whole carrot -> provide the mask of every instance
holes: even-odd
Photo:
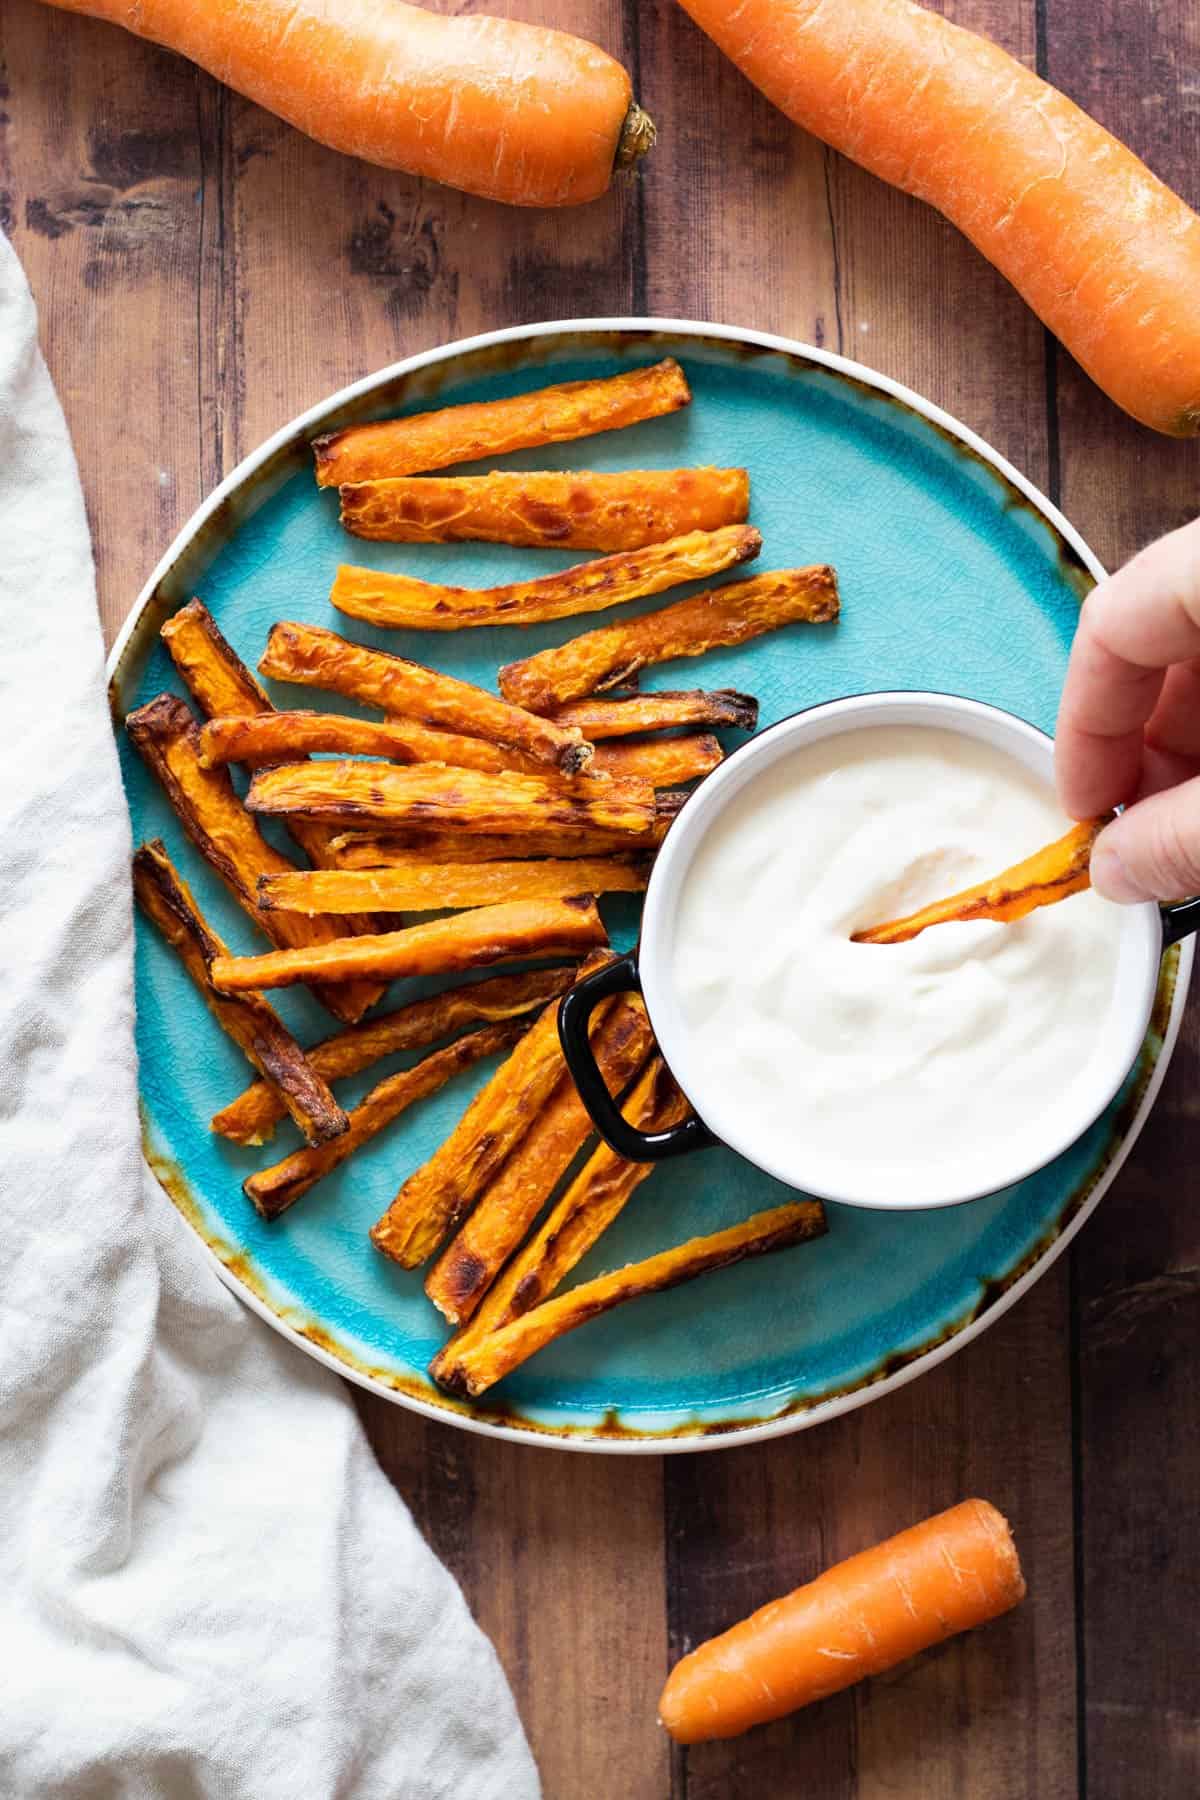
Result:
[[[996,1618],[1016,1605],[1027,1591],[1007,1521],[990,1503],[972,1498],[830,1568],[811,1583],[766,1606],[682,1659],[670,1674],[659,1703],[660,1719],[675,1741],[687,1743],[736,1735],[882,1672],[938,1642]]]
[[[1137,419],[1169,435],[1193,435],[1200,429],[1200,218],[1120,143],[1070,101],[992,43],[907,0],[680,0],[690,15],[787,116],[886,181],[928,202],[949,218],[1008,279],[1102,389]]]
[[[632,165],[653,144],[653,125],[633,100],[626,69],[596,46],[562,32],[505,19],[470,15],[439,16],[396,0],[172,0],[50,0],[59,8],[107,20],[184,55],[223,82],[331,148],[495,200],[530,207],[574,204],[594,199],[608,187],[614,169]]]

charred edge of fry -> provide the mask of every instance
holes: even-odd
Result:
[[[787,1204],[758,1214],[738,1226],[690,1240],[671,1249],[592,1280],[547,1301],[490,1334],[460,1358],[445,1382],[449,1391],[474,1399],[546,1345],[627,1301],[669,1289],[752,1257],[790,1248],[823,1235],[827,1228],[822,1204],[814,1201]]]
[[[573,985],[577,972],[572,968],[492,977],[420,999],[323,1039],[306,1053],[313,1068],[326,1081],[342,1080],[394,1053],[429,1046],[465,1027],[521,1016],[539,1010]],[[284,1112],[282,1103],[266,1081],[253,1082],[211,1119],[211,1130],[235,1142],[253,1146],[268,1141]]]
[[[457,1226],[530,1125],[565,1068],[557,1032],[558,1002],[555,998],[539,1016],[532,1031],[472,1103],[452,1133],[420,1168],[408,1177],[369,1234],[374,1246],[391,1260],[411,1269],[426,1261]],[[610,951],[596,950],[581,964],[579,980],[613,961]]]
[[[160,635],[182,679],[203,712],[212,714],[212,689],[197,679],[193,663],[177,640],[187,636],[193,626],[202,636],[208,649],[226,677],[243,690],[255,710],[274,711],[273,704],[253,673],[238,656],[220,630],[205,603],[196,596],[165,620],[160,630]]]
[[[313,1067],[298,1043],[262,996],[253,992],[235,999],[217,994],[209,973],[213,958],[226,952],[224,944],[208,925],[159,838],[142,845],[133,857],[133,890],[141,908],[179,958],[217,1020],[264,1078],[262,1084],[277,1106],[280,1116],[288,1111],[311,1147],[336,1139],[348,1129],[348,1119],[323,1078]]]
[[[245,1179],[242,1191],[265,1221],[275,1221],[309,1190],[383,1130],[412,1105],[440,1090],[448,1081],[487,1056],[510,1050],[529,1027],[527,1018],[485,1025],[377,1084],[348,1117],[345,1138],[314,1148],[296,1151],[278,1163]]]
[[[735,729],[752,732],[758,727],[759,703],[756,698],[731,689],[701,690],[663,690],[639,693],[635,683],[622,699],[610,688],[601,699],[575,701],[557,709],[550,717],[563,726],[575,726],[598,743],[627,736],[684,729]],[[623,719],[620,713],[628,707],[628,717]]]
[[[425,1293],[456,1329],[468,1321],[594,1128],[567,1072],[547,1099],[525,1139],[519,1142],[455,1238],[444,1251],[425,1282]],[[606,1085],[621,1104],[650,1052],[652,1041],[648,1019],[641,1001],[631,997],[609,1003],[613,1009],[603,1017],[597,1012],[593,1037],[597,1062]]]

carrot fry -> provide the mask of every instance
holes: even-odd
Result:
[[[835,572],[825,564],[807,568],[774,572],[676,602],[664,608],[618,624],[601,627],[567,643],[500,669],[499,687],[506,698],[533,711],[550,712],[565,703],[603,689],[654,663],[698,655],[717,647],[738,645],[767,631],[791,623],[819,624],[837,619],[839,603]]]
[[[590,895],[555,901],[527,901],[481,908],[389,933],[347,938],[254,956],[216,958],[211,967],[212,982],[221,993],[285,986],[307,981],[344,982],[365,975],[388,980],[419,975],[463,971],[518,959],[564,957],[606,942],[605,930]],[[266,918],[295,918],[290,914],[267,914]]]
[[[570,1076],[565,1071],[538,1116],[430,1272],[425,1284],[426,1294],[452,1324],[460,1327],[472,1314],[594,1128]],[[632,998],[611,1002],[607,1016],[595,1015],[594,1048],[598,1066],[609,1090],[619,1094],[638,1071],[652,1045],[649,1024],[640,1001]]]
[[[613,553],[638,549],[686,534],[745,522],[749,505],[749,482],[745,469],[698,468],[607,473],[553,471],[534,473],[515,471],[456,477],[420,476],[365,482],[340,488],[342,525],[361,538],[400,542],[492,541],[516,545]]]
[[[294,760],[302,751],[298,745],[288,757],[270,737],[277,717],[273,703],[224,637],[205,604],[195,597],[165,622],[159,633],[180,675],[209,723],[201,727],[197,750],[202,767],[212,767],[217,762],[242,761],[252,768],[279,760]],[[327,866],[329,833],[326,827],[298,818],[288,822],[289,835],[316,867]],[[222,716],[240,738],[242,753],[211,759],[205,747],[214,714]],[[382,996],[382,987],[366,985],[342,999],[364,1011]],[[369,931],[383,928],[382,920],[356,919],[348,929]],[[264,734],[256,744],[254,732]]]
[[[503,861],[534,857],[577,858],[657,851],[687,795],[687,791],[659,790],[656,795],[656,815],[650,827],[636,835],[599,831],[533,830],[501,835],[411,830],[384,835],[347,833],[331,839],[331,855],[342,869],[407,866],[414,856],[426,855],[433,861],[476,862]]]
[[[424,998],[344,1030],[315,1045],[306,1053],[312,1069],[327,1083],[345,1079],[390,1054],[428,1045],[469,1025],[506,1019],[538,1009],[572,985],[573,970],[548,970],[488,978]],[[238,1144],[257,1145],[268,1141],[285,1112],[283,1104],[267,1081],[260,1080],[253,1083],[211,1119],[211,1130]]]
[[[227,770],[205,770],[198,760],[196,720],[185,702],[165,693],[128,715],[125,723],[130,737],[164,788],[188,835],[236,898],[276,946],[321,948],[335,941],[352,926],[330,918],[311,920],[288,914],[260,915],[257,906],[257,881],[260,874],[291,872],[295,867],[268,843],[233,789]],[[377,991],[357,984],[348,988],[315,990],[327,1008],[346,1023],[359,1019]]]
[[[396,1073],[379,1083],[350,1114],[344,1135],[323,1146],[296,1151],[276,1164],[249,1177],[243,1184],[243,1192],[264,1219],[275,1220],[318,1182],[416,1102],[438,1091],[448,1080],[488,1056],[510,1049],[528,1027],[525,1019],[486,1025],[424,1058],[412,1068]]]
[[[546,1300],[619,1214],[653,1169],[654,1164],[627,1162],[602,1141],[530,1239],[515,1256],[483,1298],[471,1322],[442,1348],[429,1370],[442,1385],[457,1391],[465,1391],[460,1372],[465,1355],[490,1336]],[[688,1106],[660,1056],[652,1056],[622,1107],[630,1123],[645,1131],[665,1130],[688,1115]]]
[[[674,737],[642,740],[622,739],[599,745],[591,769],[593,773],[622,779],[635,778],[645,780],[657,787],[665,787],[695,780],[708,774],[723,761],[724,752],[717,738],[709,733],[693,733]]]
[[[378,870],[298,871],[291,875],[262,877],[258,889],[260,910],[280,909],[305,913],[424,912],[489,905],[509,901],[562,898],[584,893],[640,892],[648,885],[649,859],[614,857],[480,863],[436,863],[413,857],[404,865]]]
[[[405,1267],[416,1267],[428,1258],[465,1215],[530,1126],[561,1075],[563,1065],[557,1027],[558,1001],[553,1001],[498,1072],[474,1100],[455,1129],[430,1159],[405,1181],[386,1212],[371,1230],[371,1240],[382,1253]],[[609,958],[597,955],[585,962],[579,976],[603,966]]]
[[[653,124],[632,99],[629,73],[597,46],[565,32],[480,14],[440,16],[400,0],[339,0],[336,5],[288,0],[206,0],[199,6],[164,0],[53,0],[62,9],[109,20],[184,56],[321,143],[358,158],[511,205],[536,207],[574,205],[596,198],[608,187],[615,170],[632,166],[655,142]]]
[[[417,474],[459,463],[582,438],[627,427],[677,411],[690,403],[691,393],[684,373],[673,357],[613,376],[557,384],[494,401],[467,403],[352,427],[317,438],[312,444],[317,484],[323,487]]]
[[[791,1247],[821,1235],[826,1230],[823,1209],[818,1201],[786,1204],[756,1215],[737,1226],[692,1240],[627,1267],[595,1278],[528,1311],[458,1355],[452,1388],[477,1397],[550,1343],[626,1301],[666,1289],[749,1258]]]
[[[659,1701],[659,1717],[673,1739],[683,1744],[737,1735],[892,1668],[929,1647],[1002,1616],[1025,1598],[1026,1586],[1007,1520],[985,1500],[969,1499],[825,1570],[814,1580],[766,1606],[684,1657],[672,1670]]]
[[[273,703],[246,665],[238,658],[203,602],[195,597],[164,621],[159,634],[179,673],[202,712],[209,716],[237,716],[273,713]]]
[[[346,614],[380,626],[436,631],[503,625],[526,625],[602,610],[694,580],[710,577],[757,556],[763,544],[758,530],[748,525],[733,525],[712,532],[698,531],[638,550],[625,551],[532,580],[480,590],[443,586],[404,575],[387,574],[349,565],[340,566],[330,597],[332,604]]]
[[[1090,857],[1095,840],[1113,815],[1078,823],[1062,837],[997,876],[940,901],[934,902],[907,916],[854,932],[851,942],[887,945],[908,941],[930,927],[943,923],[982,920],[1013,922],[1042,907],[1056,903],[1090,887]]]
[[[285,765],[260,772],[252,782],[245,804],[253,814],[299,814],[327,824],[429,827],[480,833],[520,832],[524,827],[604,830],[613,833],[636,833],[649,828],[655,817],[653,789],[643,781],[545,779],[513,772],[493,775],[435,764],[407,767],[364,761],[322,761]]]
[[[908,0],[839,0],[836,6],[780,0],[682,0],[694,20],[786,116],[881,178],[937,208],[997,267],[1103,390],[1140,421],[1168,434],[1187,436],[1200,431],[1200,330],[1194,296],[1200,291],[1200,217],[1098,123],[997,45]]]
[[[557,710],[553,717],[560,724],[577,726],[591,742],[679,727],[734,728],[752,732],[757,728],[759,709],[757,699],[731,690],[698,691],[642,693],[628,699],[598,698],[580,700]]]
[[[273,626],[259,670],[272,678],[325,688],[435,728],[484,739],[574,773],[585,767],[593,751],[576,728],[556,726],[475,687],[389,653],[371,650],[323,629],[285,621]]]
[[[133,859],[133,888],[138,904],[177,955],[219,1024],[263,1078],[259,1084],[281,1114],[288,1111],[310,1145],[317,1146],[346,1132],[349,1121],[321,1075],[263,997],[253,992],[234,997],[220,996],[212,986],[208,969],[213,958],[227,954],[226,946],[203,918],[187,885],[170,860],[160,839],[140,846]]]

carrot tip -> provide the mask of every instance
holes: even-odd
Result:
[[[657,129],[652,119],[635,100],[630,105],[623,123],[614,158],[614,170],[619,171],[633,168],[654,146],[657,136]]]

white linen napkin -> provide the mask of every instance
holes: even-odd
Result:
[[[14,253],[0,236],[0,675],[5,730],[0,795],[0,1705],[0,1793],[16,1798],[302,1800],[529,1800],[539,1784],[501,1669],[459,1594],[377,1467],[340,1381],[274,1335],[224,1288],[142,1162],[136,1102],[128,823],[108,716],[86,520],[65,425],[37,346],[34,307]]]

